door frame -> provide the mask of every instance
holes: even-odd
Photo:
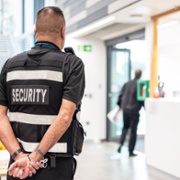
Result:
[[[110,105],[110,101],[109,94],[111,90],[110,88],[111,86],[111,81],[110,77],[112,73],[111,72],[111,62],[112,58],[111,56],[113,51],[122,52],[127,52],[129,53],[128,62],[128,81],[131,77],[131,55],[130,55],[131,53],[129,49],[123,49],[115,48],[114,46],[110,46],[108,47],[107,48],[107,53],[108,57],[107,66],[107,95],[106,100],[107,98],[107,104],[106,108],[107,108],[106,112],[108,113],[111,109]],[[107,132],[106,136],[108,141],[117,141],[117,138],[111,138],[111,127],[110,129],[111,124],[109,120],[107,118],[107,129],[106,133]]]
[[[111,57],[111,53],[113,49],[117,49],[115,47],[116,44],[125,42],[138,39],[144,39],[145,33],[145,28],[138,30],[134,32],[121,36],[116,38],[105,41],[105,43],[107,51],[107,74],[106,79],[107,77],[106,92],[107,92],[106,97],[106,114],[108,113],[110,108],[110,104],[108,96],[110,81],[110,72],[111,74],[110,66],[111,62],[110,61]],[[117,141],[117,139],[111,139],[110,133],[110,123],[108,119],[106,118],[107,125],[106,126],[106,140],[109,141]]]

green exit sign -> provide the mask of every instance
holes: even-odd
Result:
[[[92,52],[92,45],[78,45],[78,51],[88,52]]]

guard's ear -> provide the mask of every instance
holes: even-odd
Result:
[[[60,32],[61,40],[61,50],[64,46],[65,42],[65,28],[64,25],[61,29],[61,34]]]
[[[65,39],[65,28],[64,25],[61,29],[61,33],[59,34],[61,34],[61,38],[64,39]]]

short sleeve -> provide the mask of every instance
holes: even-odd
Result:
[[[63,78],[64,86],[63,99],[66,99],[73,102],[77,105],[81,102],[84,93],[85,85],[85,78],[84,65],[81,59],[73,55],[67,55],[69,56],[65,59],[64,66],[64,71]]]
[[[0,78],[0,105],[7,106],[8,106],[8,103],[6,89],[6,81],[7,67],[8,61],[6,61],[6,62],[2,68]]]

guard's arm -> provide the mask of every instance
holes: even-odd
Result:
[[[11,127],[7,114],[8,108],[6,106],[0,105],[0,139],[1,141],[4,145],[11,155],[15,153],[18,149],[20,149],[19,143],[18,142]],[[20,152],[16,153],[18,155],[13,159],[17,159],[22,153],[18,153]]]
[[[42,155],[46,154],[51,147],[56,143],[58,142],[58,141],[68,128],[70,126],[74,112],[75,112],[76,104],[70,101],[63,99],[62,102],[59,112],[53,123],[51,125],[45,134],[40,143],[37,150],[32,152],[30,155],[31,159],[36,162],[42,159]]]

